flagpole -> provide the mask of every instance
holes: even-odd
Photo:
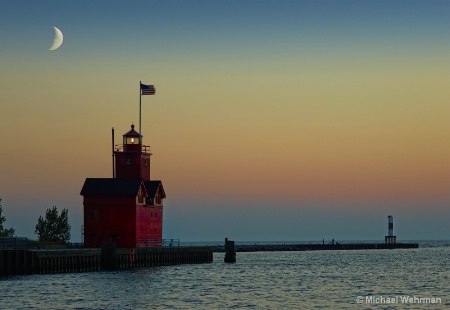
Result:
[[[115,178],[115,155],[114,150],[115,146],[114,139],[114,127],[112,127],[112,177]]]
[[[141,86],[141,82],[140,80],[139,87],[140,98],[139,107],[139,143],[142,147],[142,142],[141,125],[141,103],[142,95]]]

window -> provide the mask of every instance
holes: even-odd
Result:
[[[131,159],[126,159],[126,164],[129,165],[131,164]]]
[[[141,204],[145,204],[146,200],[146,197],[143,196],[142,188],[140,188],[136,197],[136,203]]]
[[[156,205],[160,205],[161,204],[161,200],[160,196],[155,196],[155,203]]]
[[[93,222],[98,222],[99,220],[99,211],[97,210],[88,210],[87,212],[87,216],[86,216],[88,221]]]
[[[147,165],[147,158],[144,159],[144,164]]]

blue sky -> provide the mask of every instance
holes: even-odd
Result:
[[[37,218],[53,205],[68,209],[73,229],[73,241],[78,241],[82,217],[82,198],[79,193],[85,177],[110,177],[110,129],[115,126],[117,138],[138,122],[138,83],[156,84],[157,95],[143,100],[143,143],[152,145],[152,179],[162,179],[168,197],[165,203],[164,237],[191,240],[221,239],[226,236],[238,240],[383,239],[387,229],[387,214],[393,214],[397,224],[399,239],[449,239],[450,171],[450,91],[450,1],[78,1],[0,1],[0,120],[3,144],[0,153],[0,193],[7,227],[14,226],[18,234],[32,238]],[[53,41],[53,25],[64,32],[64,43],[57,51],[47,51]]]

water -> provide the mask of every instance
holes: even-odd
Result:
[[[415,309],[450,309],[450,241],[420,242],[420,249],[387,250],[276,252],[237,253],[237,264],[223,264],[224,253],[215,253],[213,264],[167,266],[134,269],[125,271],[69,274],[19,276],[0,280],[0,309],[7,309],[396,309],[400,308]],[[355,302],[359,295],[364,299],[361,305]],[[407,296],[411,298],[410,302],[404,303]]]

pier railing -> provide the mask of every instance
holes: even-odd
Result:
[[[180,239],[137,239],[136,242],[136,248],[179,248],[180,244]]]
[[[84,244],[82,243],[68,243],[70,242],[66,243],[66,248],[69,249],[77,249],[84,248]]]
[[[28,250],[28,239],[24,237],[14,237],[10,238],[6,237],[0,237],[0,249],[24,250]]]

